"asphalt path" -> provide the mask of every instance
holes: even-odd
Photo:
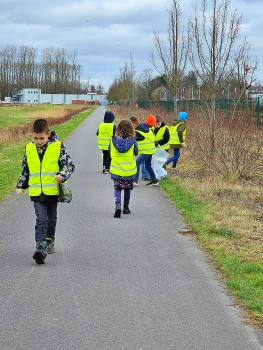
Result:
[[[105,107],[100,107],[64,141],[76,166],[76,170],[69,181],[74,197],[70,204],[59,204],[55,252],[47,257],[45,264],[39,266],[32,258],[35,246],[34,237],[35,216],[33,206],[27,195],[18,197],[14,192],[7,200],[0,202],[0,349],[5,350],[50,350],[62,349],[115,350],[254,350],[263,349],[262,332],[246,324],[242,311],[228,294],[204,252],[200,251],[192,238],[180,235],[178,231],[186,226],[180,213],[159,187],[146,187],[142,180],[132,193],[130,207],[132,214],[114,218],[114,204],[113,183],[109,175],[102,174],[102,158],[96,144],[96,131],[99,122],[103,120]]]

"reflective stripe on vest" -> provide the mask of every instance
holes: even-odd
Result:
[[[181,145],[181,143],[178,134],[178,127],[185,122],[181,122],[174,126],[171,126],[170,129],[170,137],[169,144],[176,145]],[[183,132],[183,140],[185,140],[186,134],[186,127],[185,130]]]
[[[59,168],[58,161],[60,156],[61,144],[59,140],[48,145],[41,163],[38,155],[36,145],[32,143],[27,144],[26,149],[26,153],[29,170],[29,187],[28,192],[29,196],[39,196],[42,192],[47,195],[58,195],[59,192],[58,187],[58,182],[53,177],[59,172]]]
[[[134,145],[126,152],[124,153],[118,152],[111,140],[110,143],[110,149],[111,159],[110,172],[115,175],[124,177],[128,177],[136,174],[137,173],[137,169],[136,162],[134,154]]]
[[[155,149],[154,134],[151,128],[149,131],[149,132],[146,133],[140,130],[135,130],[139,133],[145,137],[145,139],[141,141],[137,141],[138,149],[138,154],[153,154],[155,153]]]
[[[160,127],[155,135],[155,141],[157,142],[163,139],[164,134],[166,130],[166,128],[169,130],[168,126],[166,125]],[[169,142],[161,146],[161,148],[166,149],[170,148],[169,147]]]
[[[98,148],[102,150],[108,150],[109,145],[110,143],[110,139],[113,134],[114,123],[100,123],[99,125],[97,139],[98,144]]]

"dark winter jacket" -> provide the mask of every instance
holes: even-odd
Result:
[[[136,140],[135,138],[128,138],[125,136],[121,137],[123,138],[118,138],[115,136],[112,137],[112,142],[117,151],[121,153],[125,153],[126,152],[134,145],[134,156],[137,156],[138,154],[138,149],[137,145]],[[134,180],[136,176],[136,174],[132,176],[127,177],[123,177],[112,174],[111,173],[111,177],[112,179],[121,180]]]
[[[151,129],[151,128],[148,124],[144,123],[140,123],[135,129],[135,133],[136,141],[142,141],[146,138],[143,135],[138,132],[137,131],[137,130],[141,131],[145,133],[149,132]]]
[[[60,170],[58,174],[60,174],[64,183],[68,179],[75,170],[75,166],[72,161],[68,153],[66,148],[62,142],[61,147],[60,156],[58,162]],[[28,185],[29,179],[29,168],[28,166],[26,153],[25,151],[22,163],[22,171],[17,183],[17,188],[27,189],[30,186]],[[41,147],[36,146],[38,155],[41,162],[43,158],[48,145],[53,142],[59,141],[59,138],[55,131],[52,131],[47,143]],[[48,196],[43,193],[39,196],[35,197],[31,197],[31,201],[41,201],[39,202],[53,201],[57,200],[57,196]],[[31,143],[35,144],[34,139]]]
[[[111,111],[106,111],[104,115],[104,123],[112,123],[114,121],[115,117],[113,112]]]
[[[102,122],[107,123],[113,123],[113,122],[115,118],[114,113],[111,111],[106,111],[104,115],[104,121]],[[114,124],[113,130],[113,134],[111,135],[114,135],[116,131],[116,126]],[[98,136],[98,131],[97,129],[96,135]]]
[[[161,124],[160,128],[158,128],[154,127],[153,131],[155,135],[157,134],[159,130],[163,127],[165,127],[165,131],[163,135],[163,139],[162,139],[157,142],[155,142],[155,144],[156,148],[159,144],[161,146],[167,144],[169,141],[170,137],[170,133],[168,128],[165,122],[163,121]]]

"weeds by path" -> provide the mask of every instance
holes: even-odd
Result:
[[[67,107],[55,106],[47,108],[42,106],[38,106],[39,110],[36,110],[37,106],[20,106],[18,110],[14,109],[14,110],[9,107],[5,107],[0,109],[0,145],[5,144],[13,144],[14,142],[18,142],[26,138],[26,136],[31,134],[32,121],[38,118],[44,118],[48,120],[50,126],[61,124],[71,119],[71,117],[80,112],[87,109],[87,107],[75,107],[69,106]]]

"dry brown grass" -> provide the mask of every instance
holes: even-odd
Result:
[[[209,202],[212,206],[204,220],[206,225],[214,228],[226,227],[239,238],[231,239],[232,245],[226,240],[219,237],[214,238],[214,244],[218,246],[222,245],[229,253],[234,254],[238,253],[243,261],[262,261],[263,245],[263,192],[261,184],[261,179],[254,177],[253,181],[249,181],[227,182],[221,178],[206,172],[193,161],[191,153],[187,150],[183,150],[178,166],[180,173],[175,177],[180,181],[180,185],[197,193],[205,201]]]
[[[19,142],[32,133],[32,122],[22,122],[21,124],[21,119],[32,119],[32,121],[41,118],[43,118],[47,120],[50,126],[58,125],[67,121],[72,118],[75,114],[87,109],[89,107],[79,108],[73,108],[57,107],[53,109],[41,110],[41,112],[36,111],[23,114],[19,117],[20,119],[20,124],[8,126],[9,127],[1,127],[0,138],[0,145],[5,144],[12,144],[15,142]]]

